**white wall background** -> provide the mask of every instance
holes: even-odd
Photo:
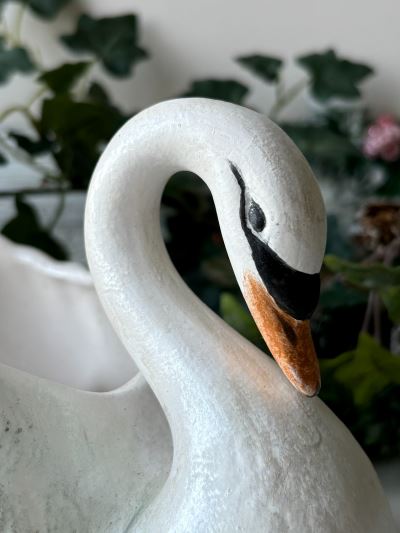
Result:
[[[45,66],[54,66],[61,55],[66,56],[65,50],[56,42],[57,34],[72,31],[78,12],[83,11],[103,16],[132,12],[140,15],[142,26],[142,42],[152,55],[151,59],[138,65],[133,79],[129,81],[117,81],[113,83],[113,97],[128,110],[141,108],[163,98],[179,94],[187,88],[190,80],[208,77],[232,77],[251,84],[254,90],[250,101],[267,112],[272,100],[272,92],[231,60],[237,55],[258,52],[282,56],[290,60],[286,72],[289,82],[298,80],[303,73],[293,64],[292,58],[301,53],[335,47],[341,54],[372,65],[376,68],[376,75],[365,83],[365,99],[377,112],[388,111],[400,113],[400,70],[399,66],[400,36],[399,28],[400,4],[397,0],[299,0],[241,0],[145,0],[83,0],[64,10],[51,27],[26,16],[23,30],[26,37],[39,51]],[[0,110],[9,103],[18,103],[31,94],[34,87],[19,75],[7,89],[0,88]],[[306,107],[301,99],[287,111],[292,115],[304,114]],[[11,21],[15,7],[11,6],[6,14]]]

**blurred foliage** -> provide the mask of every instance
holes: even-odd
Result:
[[[256,53],[239,56],[235,61],[246,72],[271,86],[277,95],[268,115],[278,122],[304,153],[318,175],[332,186],[340,186],[341,195],[355,190],[352,208],[358,215],[344,222],[339,211],[328,212],[327,256],[323,268],[321,298],[312,322],[314,338],[320,358],[323,381],[321,396],[354,433],[372,458],[400,455],[400,271],[400,126],[394,117],[375,119],[362,101],[362,84],[373,72],[371,67],[339,56],[331,49],[294,58],[304,74],[291,86],[285,80],[286,61],[279,57]],[[16,4],[14,24],[4,24],[0,37],[0,84],[5,84],[17,73],[35,76],[37,91],[26,103],[0,111],[0,123],[13,113],[21,113],[30,126],[30,131],[4,130],[0,142],[0,165],[17,159],[43,175],[41,189],[59,196],[59,203],[50,224],[44,225],[26,195],[16,194],[16,214],[2,229],[2,233],[17,242],[32,245],[59,259],[66,259],[67,251],[52,235],[63,208],[63,199],[69,190],[86,190],[95,165],[105,145],[128,117],[113,101],[93,66],[101,67],[104,76],[126,79],[149,54],[141,45],[138,17],[132,14],[103,18],[81,14],[72,33],[59,38],[69,53],[69,59],[47,70],[42,67],[35,52],[21,34],[21,21],[26,10],[45,20],[55,17],[71,0],[0,0],[0,10],[12,1]],[[161,211],[161,222],[169,253],[184,279],[197,295],[245,337],[268,353],[241,295],[225,250],[210,192],[197,176],[185,171],[177,174],[169,182],[164,192]],[[212,98],[249,106],[250,87],[239,79],[195,79],[181,95]],[[291,102],[304,92],[314,104],[306,120],[295,122],[283,121],[281,114]],[[71,61],[71,53],[79,55],[79,60]],[[43,166],[43,155],[52,164]]]
[[[398,422],[398,417],[400,413],[399,396],[400,386],[400,358],[384,348],[374,339],[366,333],[360,333],[356,348],[331,359],[321,360],[321,370],[324,386],[320,397],[329,404],[350,428],[372,457],[391,457],[400,455],[400,428]]]
[[[269,56],[255,54],[257,55],[244,56],[238,57],[236,60],[240,65],[246,68],[251,72],[259,77],[263,80],[269,82],[278,82],[279,80],[280,72],[284,62],[281,59]]]
[[[192,83],[188,91],[181,96],[186,97],[196,97],[211,98],[225,101],[237,104],[243,104],[245,98],[249,91],[247,87],[241,83],[233,80],[217,80],[209,79],[211,80],[196,81]]]
[[[225,321],[240,333],[257,346],[265,350],[265,345],[260,333],[254,321],[249,313],[245,308],[244,303],[242,304],[232,293],[222,293],[220,299],[220,312]]]
[[[22,195],[16,195],[16,214],[2,229],[2,234],[18,243],[23,244],[27,243],[60,260],[66,259],[66,255],[62,246],[55,238],[51,236],[50,231],[46,228],[42,226],[34,209],[24,201]]]
[[[335,130],[325,121],[318,123],[313,123],[291,124],[283,123],[282,127],[307,157],[309,162],[321,168],[328,168],[336,174],[342,174],[351,170],[362,156],[359,149],[345,136],[340,132]]]
[[[30,72],[35,69],[27,51],[23,48],[19,46],[17,47],[6,47],[4,40],[1,36],[0,39],[0,83],[4,83],[15,73],[19,72],[24,73]]]
[[[327,372],[331,372],[334,379],[339,383],[352,392],[355,405],[364,406],[369,405],[373,400],[376,394],[392,384],[400,385],[400,358],[394,355],[384,348],[374,339],[366,333],[362,333],[359,337],[357,345],[355,349],[344,353],[334,359],[324,360],[321,361],[321,370]]]
[[[138,38],[137,17],[134,15],[127,15],[97,19],[91,17],[83,13],[79,19],[77,28],[74,34],[61,37],[62,42],[66,45],[74,52],[87,52],[93,54],[109,73],[117,77],[125,77],[129,75],[134,64],[148,57],[147,52],[137,44]]]
[[[76,82],[87,70],[90,64],[87,62],[76,62],[78,63],[64,64],[54,69],[44,72],[38,77],[38,81],[44,83],[54,94],[61,93],[68,93],[73,87]]]
[[[50,19],[56,16],[62,8],[72,1],[70,0],[0,0],[0,8],[4,6],[5,4],[13,2],[18,3],[23,7],[28,7],[33,13],[42,18],[46,19]]]
[[[361,95],[359,85],[365,78],[374,72],[369,66],[363,64],[352,62],[346,59],[338,58],[334,50],[327,50],[326,52],[320,53],[314,53],[302,56],[297,59],[299,65],[307,70],[310,76],[310,85],[312,94],[321,101],[325,101],[334,98],[356,98]]]
[[[378,263],[371,264],[359,263],[355,263],[343,260],[337,257],[328,255],[324,261],[326,266],[334,273],[339,273],[344,280],[356,286],[369,290],[373,290],[382,289],[393,286],[400,285],[400,267],[391,267]]]

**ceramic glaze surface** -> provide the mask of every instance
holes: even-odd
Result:
[[[137,373],[137,368],[113,331],[98,300],[91,277],[87,270],[78,264],[56,261],[32,247],[16,245],[0,235],[0,362],[39,376],[81,389],[95,391],[105,391],[112,390],[124,384]]]
[[[47,381],[4,366],[0,367],[0,464],[1,530],[36,531],[222,533],[240,532],[391,533],[396,529],[374,469],[348,431],[318,398],[307,398],[292,386],[274,362],[228,326],[194,296],[180,278],[168,257],[160,234],[159,200],[168,177],[178,170],[190,170],[205,179],[213,195],[227,250],[239,284],[246,298],[246,276],[263,287],[251,242],[240,220],[241,191],[230,164],[239,169],[246,186],[245,210],[256,202],[265,215],[265,224],[254,223],[250,231],[277,256],[277,265],[311,276],[320,270],[325,240],[325,216],[319,190],[306,162],[282,131],[261,115],[230,104],[198,99],[165,102],[137,115],[118,132],[99,161],[88,194],[85,229],[88,258],[95,285],[111,324],[142,372],[124,386],[110,393],[89,393]],[[284,287],[277,287],[272,307],[280,307],[276,342],[292,362],[296,356],[294,332],[289,329],[279,302],[286,297]],[[303,383],[303,369],[299,367],[289,378],[302,392],[315,394],[315,388]]]

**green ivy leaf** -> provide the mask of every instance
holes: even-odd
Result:
[[[379,291],[380,295],[388,312],[390,319],[395,323],[400,323],[400,286],[393,286],[391,287],[384,288]]]
[[[95,103],[101,104],[104,105],[111,105],[111,102],[109,97],[106,91],[98,82],[95,81],[91,83],[91,84],[88,91],[88,96],[89,100]]]
[[[369,264],[369,265],[354,263],[340,259],[337,256],[327,255],[324,260],[325,265],[333,272],[341,275],[344,280],[362,289],[377,291],[387,309],[390,319],[396,323],[400,323],[400,266],[391,267],[381,264]]]
[[[242,304],[230,293],[222,293],[220,299],[220,314],[225,321],[236,330],[251,342],[256,345],[266,350],[266,346],[254,321],[248,311],[246,311]]]
[[[69,135],[72,138],[86,140],[95,144],[101,141],[108,140],[123,123],[126,119],[120,113],[113,108],[90,102],[83,102],[75,101],[69,94],[58,95],[53,98],[44,100],[42,108],[42,112],[40,128],[45,131],[50,131],[62,138]]]
[[[39,76],[38,80],[45,84],[56,94],[70,91],[78,80],[87,70],[90,64],[89,62],[78,62],[76,63],[68,63],[56,68],[45,72]]]
[[[365,305],[367,302],[367,296],[365,292],[353,288],[342,284],[343,283],[334,282],[329,287],[322,289],[319,303],[323,310],[332,310],[346,308],[361,305]]]
[[[22,195],[16,195],[16,208],[17,212],[16,216],[7,223],[2,229],[1,233],[13,241],[18,243],[32,246],[39,249],[53,257],[60,260],[67,260],[67,253],[60,243],[51,236],[41,225],[37,214],[34,208],[23,199]]]
[[[333,49],[325,52],[301,56],[297,60],[300,65],[307,70],[311,77],[311,90],[313,95],[319,100],[326,101],[332,98],[340,98],[349,99],[358,98],[361,94],[358,86],[365,78],[373,73],[373,69],[367,65],[353,62],[337,57]]]
[[[139,36],[138,25],[138,18],[134,15],[126,15],[114,17],[97,19],[91,17],[83,13],[79,19],[77,29],[74,34],[62,36],[61,39],[73,52],[91,52],[101,61],[107,71],[118,77],[124,77],[129,75],[134,64],[148,57],[147,52],[137,44]]]
[[[72,1],[70,0],[0,0],[0,7],[5,4],[12,1],[28,6],[35,14],[42,18],[46,19],[50,19],[56,16],[62,8]]]
[[[64,7],[72,0],[28,0],[27,4],[34,13],[39,16],[46,19],[50,19],[56,16],[61,10]],[[20,0],[22,4],[25,3],[24,0]]]
[[[334,359],[324,360],[320,360],[321,370],[330,374],[338,382],[343,385],[352,392],[353,398],[356,405],[364,407],[371,403],[375,396],[387,387],[394,384],[400,385],[400,358],[394,355],[376,342],[372,337],[365,333],[360,334],[358,344],[356,349],[342,354]]]
[[[12,48],[5,48],[4,38],[0,37],[0,84],[5,82],[16,72],[28,73],[34,70],[34,66],[26,50],[20,47]]]
[[[20,148],[24,150],[30,154],[34,156],[45,153],[50,151],[52,146],[51,142],[44,138],[40,138],[39,140],[34,140],[26,136],[26,135],[10,131],[9,136],[15,140]]]
[[[63,178],[71,183],[72,188],[79,189],[86,188],[101,151],[104,145],[125,121],[125,117],[115,108],[92,102],[76,102],[69,94],[64,93],[45,100],[42,105],[42,111],[40,120],[37,125],[38,130],[41,136],[53,140],[55,147],[53,154],[60,168]]]
[[[285,123],[280,125],[291,138],[310,162],[318,165],[341,170],[347,166],[349,162],[362,157],[359,151],[348,138],[341,134],[337,133],[325,125],[305,123]]]
[[[388,287],[400,285],[400,267],[389,267],[382,264],[360,264],[344,260],[332,255],[327,255],[324,261],[325,265],[333,272],[341,275],[345,281],[364,289],[371,290],[377,290],[384,289]]]
[[[238,57],[236,61],[251,72],[265,81],[275,83],[279,81],[280,72],[284,62],[281,59],[269,56],[261,55],[254,55]]]
[[[95,81],[90,84],[89,89],[87,95],[87,101],[98,105],[103,106],[114,112],[121,117],[125,117],[119,108],[115,106],[107,92],[103,86]],[[133,116],[134,113],[130,112],[130,116]]]
[[[188,97],[201,97],[221,100],[238,104],[242,104],[245,97],[249,91],[248,87],[234,80],[221,80],[207,79],[209,80],[197,81],[192,83],[188,91],[181,96]]]

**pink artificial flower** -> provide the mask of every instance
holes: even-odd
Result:
[[[374,158],[379,157],[388,162],[396,161],[400,156],[400,125],[392,115],[380,115],[369,127],[363,143],[363,152],[367,157]]]

